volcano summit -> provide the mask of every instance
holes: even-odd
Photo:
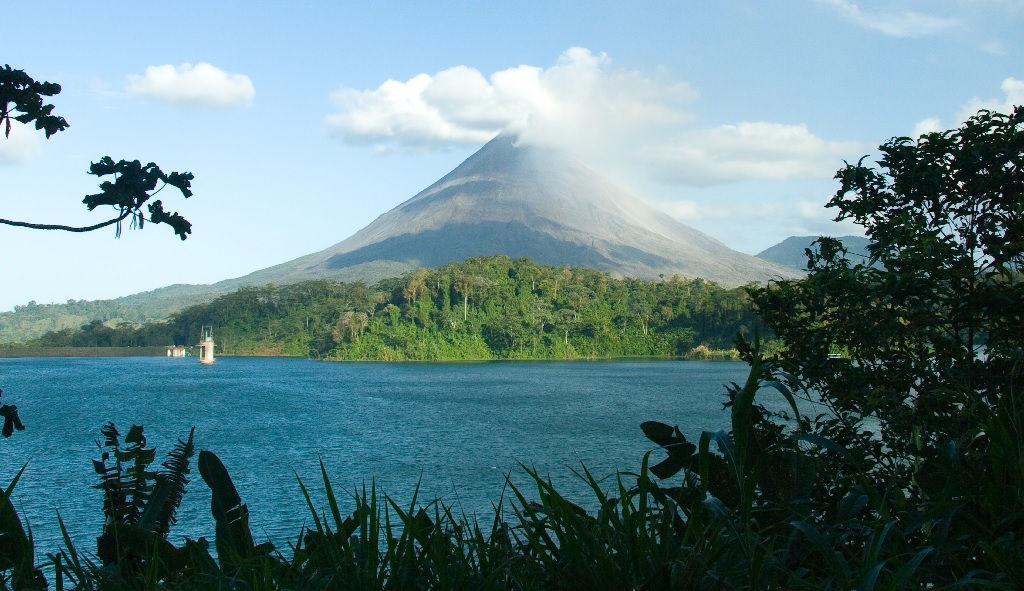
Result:
[[[728,286],[796,275],[792,269],[734,251],[720,242],[652,208],[599,173],[561,151],[518,144],[513,137],[499,135],[440,180],[343,241],[324,250],[223,283],[237,285],[281,284],[316,278],[371,282],[421,267],[433,267],[475,256],[496,255],[533,258],[539,264],[590,267],[619,276],[654,278],[660,275],[705,278]]]

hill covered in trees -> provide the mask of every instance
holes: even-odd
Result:
[[[78,328],[86,323],[98,320],[110,328],[126,322],[135,325],[167,319],[172,314],[189,306],[208,302],[219,296],[238,288],[220,289],[215,286],[179,284],[109,300],[70,300],[62,304],[54,303],[40,304],[33,301],[23,305],[14,306],[13,310],[0,313],[0,345],[22,344],[36,339],[46,333]]]
[[[246,287],[173,314],[167,321],[110,326],[97,319],[77,329],[52,330],[29,344],[42,347],[194,345],[203,325],[213,325],[219,351],[229,354],[310,356],[316,358],[381,360],[446,360],[506,358],[569,358],[635,356],[704,356],[709,349],[731,348],[737,333],[750,333],[758,323],[742,287],[727,289],[705,280],[673,278],[654,281],[612,278],[608,273],[589,269],[538,265],[529,259],[497,256],[470,259],[433,269],[421,269],[373,285],[316,280],[281,286]]]

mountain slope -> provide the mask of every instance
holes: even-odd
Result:
[[[512,257],[528,256],[542,264],[585,266],[632,277],[683,276],[704,278],[728,285],[792,276],[792,269],[742,254],[648,206],[589,167],[563,153],[552,150],[517,145],[512,137],[498,136],[446,176],[347,239],[327,249],[241,278],[246,284],[283,283],[317,277],[375,280],[423,266],[432,267],[473,256],[503,254]]]
[[[813,242],[818,239],[818,236],[792,236],[756,255],[759,258],[779,264],[806,271],[807,261],[805,249],[810,248]],[[848,250],[848,257],[856,262],[865,262],[868,251],[867,247],[871,240],[864,237],[851,235],[838,238]]]

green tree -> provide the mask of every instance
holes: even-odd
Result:
[[[649,334],[650,324],[653,318],[657,304],[656,298],[654,293],[655,287],[653,284],[637,280],[632,280],[630,287],[630,291],[628,303],[630,314],[638,320],[643,334],[645,336]]]
[[[779,358],[829,409],[808,427],[833,478],[819,479],[820,504],[823,523],[849,499],[864,496],[855,518],[891,519],[902,528],[904,536],[934,550],[929,570],[936,588],[970,576],[1024,588],[1020,569],[1024,548],[1019,532],[1024,531],[1024,402],[1021,391],[1024,356],[1024,280],[1024,108],[1007,115],[982,110],[957,129],[910,138],[897,137],[882,145],[878,168],[849,164],[835,175],[842,185],[828,206],[838,209],[837,220],[852,220],[863,226],[871,242],[868,262],[849,257],[838,240],[823,237],[809,252],[809,277],[750,290],[754,304],[786,346]]]
[[[429,275],[429,270],[421,268],[412,273],[407,275],[407,283],[402,289],[402,294],[404,299],[409,302],[415,304],[419,297],[427,293],[427,288],[426,281]]]
[[[570,308],[563,308],[555,311],[553,321],[555,325],[563,334],[563,344],[569,345],[569,334],[577,329],[580,322],[580,318],[576,311]]]
[[[463,308],[463,320],[468,320],[468,301],[478,281],[478,277],[468,273],[457,276],[451,283],[452,289],[462,298]]]
[[[0,224],[39,230],[59,230],[73,232],[87,232],[114,225],[119,237],[125,221],[129,221],[130,227],[142,229],[147,221],[153,224],[168,224],[183,241],[191,231],[191,224],[180,214],[165,210],[162,200],[149,201],[167,186],[175,187],[186,199],[192,195],[191,187],[192,173],[165,173],[153,162],[143,165],[139,160],[114,162],[108,155],[96,162],[90,164],[89,173],[98,177],[112,176],[113,181],[106,180],[99,184],[100,193],[85,196],[83,202],[89,211],[108,206],[116,211],[112,218],[87,226],[72,226],[28,222],[0,219]],[[45,98],[60,94],[60,84],[36,81],[24,72],[5,65],[0,71],[0,126],[4,131],[4,139],[9,138],[13,120],[25,124],[34,123],[36,129],[44,130],[47,139],[70,126],[64,118],[53,114],[54,105],[45,103]],[[143,212],[144,205],[148,213]]]

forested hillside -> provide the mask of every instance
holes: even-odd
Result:
[[[67,329],[74,330],[86,323],[96,320],[113,324],[126,322],[138,324],[147,320],[139,310],[121,305],[115,300],[69,300],[64,304],[38,304],[34,301],[22,306],[15,306],[14,311],[0,313],[0,343],[25,341],[48,332],[55,332]]]
[[[606,273],[582,268],[542,266],[530,260],[495,256],[469,259],[431,270],[423,269],[370,286],[364,284],[318,280],[282,286],[246,287],[210,302],[186,308],[164,322],[110,327],[96,320],[77,330],[52,331],[31,343],[37,347],[194,345],[204,324],[213,326],[219,352],[230,354],[277,354],[339,359],[400,360],[438,360],[508,358],[564,358],[634,356],[702,356],[709,349],[731,348],[737,333],[751,333],[758,321],[752,314],[743,288],[726,289],[708,281],[673,278],[654,281],[613,278]]]
[[[109,300],[69,300],[63,304],[38,304],[34,301],[24,305],[15,306],[11,312],[0,312],[0,344],[26,343],[46,333],[78,328],[86,323],[98,320],[112,327],[124,322],[139,324],[168,318],[171,314],[192,305],[209,302],[216,296],[231,290],[226,288],[218,290],[217,286],[179,284]]]

